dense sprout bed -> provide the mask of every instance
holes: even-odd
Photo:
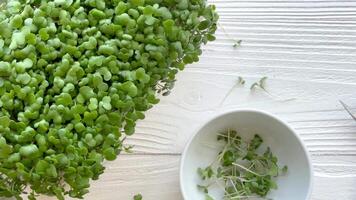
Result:
[[[34,199],[39,194],[55,195],[59,199],[64,199],[64,194],[81,199],[88,191],[89,181],[98,179],[104,170],[103,160],[113,160],[125,148],[122,143],[126,135],[133,135],[136,121],[144,118],[144,112],[158,102],[157,93],[168,95],[173,86],[176,73],[187,64],[198,61],[198,57],[201,53],[201,44],[213,39],[218,17],[213,6],[208,6],[204,0],[23,0],[8,0],[2,7],[0,13],[0,193],[0,197],[14,197],[21,199],[20,195],[26,193],[29,199]]]

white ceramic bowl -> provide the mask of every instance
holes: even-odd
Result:
[[[218,115],[203,125],[196,133],[187,145],[184,151],[181,162],[180,171],[180,185],[182,194],[185,200],[204,200],[204,194],[197,189],[197,184],[202,183],[197,173],[197,167],[205,167],[212,163],[218,154],[219,148],[214,148],[214,144],[219,145],[216,139],[218,131],[223,131],[229,128],[235,129],[239,132],[243,139],[251,139],[255,133],[260,135],[264,141],[263,145],[270,147],[272,151],[277,157],[281,166],[288,165],[288,174],[278,177],[277,182],[278,186],[278,190],[272,190],[268,197],[274,200],[306,200],[310,198],[311,193],[313,176],[311,163],[307,152],[301,140],[291,127],[274,116],[265,112],[254,110],[236,110]],[[217,189],[211,191],[214,199],[218,200],[222,199],[223,192]]]

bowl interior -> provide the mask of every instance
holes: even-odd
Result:
[[[180,179],[181,183],[181,187],[183,195],[186,200],[204,200],[204,194],[197,189],[197,184],[202,183],[197,173],[197,167],[205,167],[214,161],[221,147],[216,139],[217,133],[223,131],[229,128],[237,130],[243,139],[251,139],[255,134],[259,134],[263,138],[265,147],[269,146],[278,159],[281,166],[288,165],[288,174],[277,178],[278,189],[271,192],[268,196],[274,200],[307,200],[310,192],[312,175],[311,168],[307,153],[301,142],[291,129],[281,121],[270,115],[259,111],[234,111],[215,118],[202,127],[193,138],[185,151],[182,158]],[[223,192],[217,188],[213,188],[210,192],[215,199],[222,199]]]

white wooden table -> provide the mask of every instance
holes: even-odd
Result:
[[[315,174],[315,181],[312,200],[356,200],[356,122],[351,119],[338,102],[338,98],[344,100],[356,109],[356,0],[214,0],[221,17],[220,24],[228,32],[229,38],[220,29],[217,33],[217,40],[204,48],[204,52],[199,63],[188,66],[186,70],[179,75],[177,84],[171,95],[163,98],[160,104],[147,113],[147,118],[138,124],[137,133],[129,139],[127,143],[135,145],[135,152],[131,155],[121,155],[117,161],[107,163],[107,170],[100,180],[92,184],[91,191],[86,200],[131,200],[133,195],[140,192],[146,200],[181,200],[178,171],[181,153],[186,143],[196,128],[209,118],[221,111],[247,107],[261,109],[274,113],[291,124],[304,141],[311,155]],[[279,98],[272,98],[260,91],[251,92],[249,86],[263,76],[268,76],[268,91]],[[247,80],[246,86],[235,89],[221,106],[222,99],[236,81],[239,75]],[[234,41],[230,38],[242,39],[242,47],[233,48]],[[286,102],[278,101],[295,97],[297,100]]]

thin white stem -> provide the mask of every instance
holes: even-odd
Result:
[[[228,179],[235,190],[237,193],[238,191],[235,185],[231,179],[230,177],[229,179]]]
[[[257,196],[233,196],[235,197],[230,197],[230,200],[237,199],[245,199],[248,198],[246,199],[253,198],[260,198]]]
[[[230,137],[224,134],[219,133],[216,135],[227,138],[229,139],[229,138],[233,140],[234,141],[243,141],[240,139],[235,138],[238,136],[236,136],[233,138]]]
[[[262,86],[257,87],[262,90],[264,92],[270,97],[273,99],[274,99],[281,102],[287,102],[296,100],[296,98],[290,98],[284,99],[278,96],[274,95],[266,90],[267,89],[260,87]]]
[[[225,95],[220,104],[220,106],[222,106],[226,100],[234,90],[239,84],[240,83],[237,83],[233,85],[230,89]]]
[[[226,37],[234,41],[234,42],[238,42],[241,40],[237,40],[230,36],[224,28],[220,23],[217,23],[218,27],[219,26]]]
[[[244,170],[249,172],[257,176],[260,176],[261,177],[266,175],[261,175],[243,166],[237,163],[231,163],[234,165],[241,168],[241,169],[245,169]]]

